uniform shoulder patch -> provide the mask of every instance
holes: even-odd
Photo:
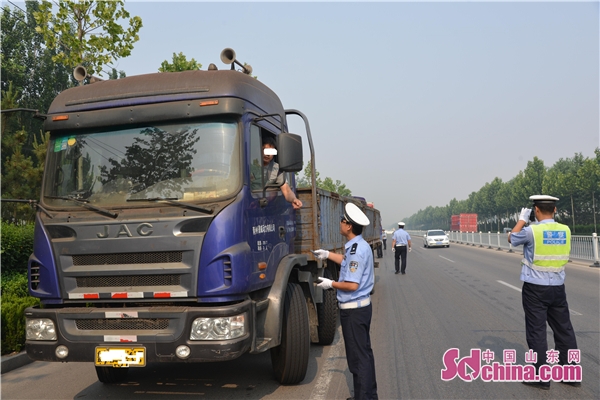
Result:
[[[355,253],[356,255],[356,251],[357,249],[358,243],[354,243],[351,248],[351,250],[350,254],[354,255]]]
[[[350,272],[353,273],[358,269],[359,263],[356,261],[351,261],[349,267]]]

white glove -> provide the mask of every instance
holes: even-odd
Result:
[[[392,247],[392,252],[395,252],[395,247]]]
[[[531,209],[526,208],[522,208],[522,209],[519,216],[519,220],[521,220],[527,223],[529,222],[530,215],[531,213]]]
[[[332,287],[333,280],[332,280],[325,278],[318,278],[322,281],[316,285],[324,289],[331,289]]]
[[[325,260],[327,259],[329,255],[329,251],[327,250],[320,249],[318,250],[312,251],[316,258],[320,260]]]
[[[409,247],[408,250],[408,252],[411,252],[412,248],[413,247]]]

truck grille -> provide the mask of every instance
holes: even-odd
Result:
[[[181,275],[168,274],[166,275],[137,275],[115,276],[80,277],[76,277],[77,288],[83,288],[106,287],[128,287],[151,286],[176,286],[181,284]]]
[[[76,320],[76,327],[80,330],[96,330],[94,331],[103,330],[166,330],[169,326],[169,320],[156,318],[140,319],[84,319]]]
[[[173,251],[171,252],[158,252],[136,253],[123,253],[107,254],[85,255],[72,255],[73,266],[104,265],[135,264],[177,263],[178,262],[182,262],[182,251]]]

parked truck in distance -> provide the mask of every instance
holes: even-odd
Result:
[[[477,221],[477,213],[462,213],[458,215],[451,215],[451,231],[460,232],[478,232]]]
[[[304,206],[298,212],[286,201],[279,186],[269,185],[264,173],[262,144],[268,138],[276,140],[278,169],[287,175],[286,182],[295,190],[294,172],[302,170],[302,137],[288,132],[288,116],[298,116],[304,121],[314,174],[315,159],[308,120],[300,111],[284,109],[278,95],[250,75],[251,69],[238,62],[232,49],[224,49],[220,59],[232,69],[220,70],[212,63],[207,70],[149,74],[93,83],[65,90],[52,102],[43,125],[50,138],[34,234],[34,250],[28,262],[29,294],[41,299],[41,306],[26,309],[26,350],[32,360],[94,363],[99,381],[109,383],[125,380],[129,368],[143,367],[152,362],[177,362],[194,363],[232,360],[244,354],[270,351],[275,379],[286,385],[302,382],[308,368],[310,343],[331,344],[337,327],[337,302],[334,291],[324,291],[314,283],[320,277],[338,278],[338,266],[317,261],[309,250],[320,248],[341,252],[344,244],[338,228],[344,202],[354,201],[371,219],[362,236],[374,247],[380,244],[381,219],[378,211],[357,198],[346,198],[313,187],[296,191]],[[76,76],[87,76],[79,68]],[[233,70],[237,64],[244,72]]]

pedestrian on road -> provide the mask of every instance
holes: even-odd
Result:
[[[409,253],[412,248],[412,244],[410,235],[404,230],[405,222],[398,222],[398,229],[394,233],[392,237],[392,251],[395,252],[395,274],[399,273],[404,274],[406,273],[406,267],[407,249]],[[401,270],[400,267],[400,259],[401,261]]]
[[[354,203],[347,203],[344,208],[344,214],[341,218],[340,227],[340,233],[347,239],[344,255],[331,252],[321,249],[314,251],[315,256],[321,260],[330,260],[341,266],[339,281],[322,278],[318,286],[324,289],[336,288],[340,311],[340,319],[349,369],[353,376],[354,396],[348,399],[365,400],[378,399],[374,359],[370,337],[370,329],[372,314],[372,306],[370,300],[370,294],[374,285],[374,267],[372,250],[362,236],[363,227],[371,224],[368,218]]]
[[[382,234],[383,246],[383,250],[386,250],[387,248],[387,244],[386,246],[387,240],[387,234],[385,230],[383,228],[382,230]]]
[[[536,195],[529,198],[533,203],[533,209],[522,208],[519,220],[508,236],[508,241],[514,246],[524,245],[523,258],[521,262],[522,300],[525,316],[527,342],[530,349],[537,354],[536,370],[538,371],[543,364],[547,364],[547,345],[546,322],[554,332],[555,350],[559,350],[559,364],[563,365],[568,364],[568,351],[577,349],[576,336],[570,320],[570,314],[565,291],[565,266],[569,258],[571,243],[571,233],[569,227],[554,221],[558,198],[545,195]],[[549,391],[551,381],[545,382],[522,382]],[[539,223],[527,226],[532,215]],[[581,382],[561,382],[573,386],[580,386]]]
[[[383,256],[383,228],[381,234],[380,232],[380,237],[381,243],[377,243],[377,258],[382,258]]]

